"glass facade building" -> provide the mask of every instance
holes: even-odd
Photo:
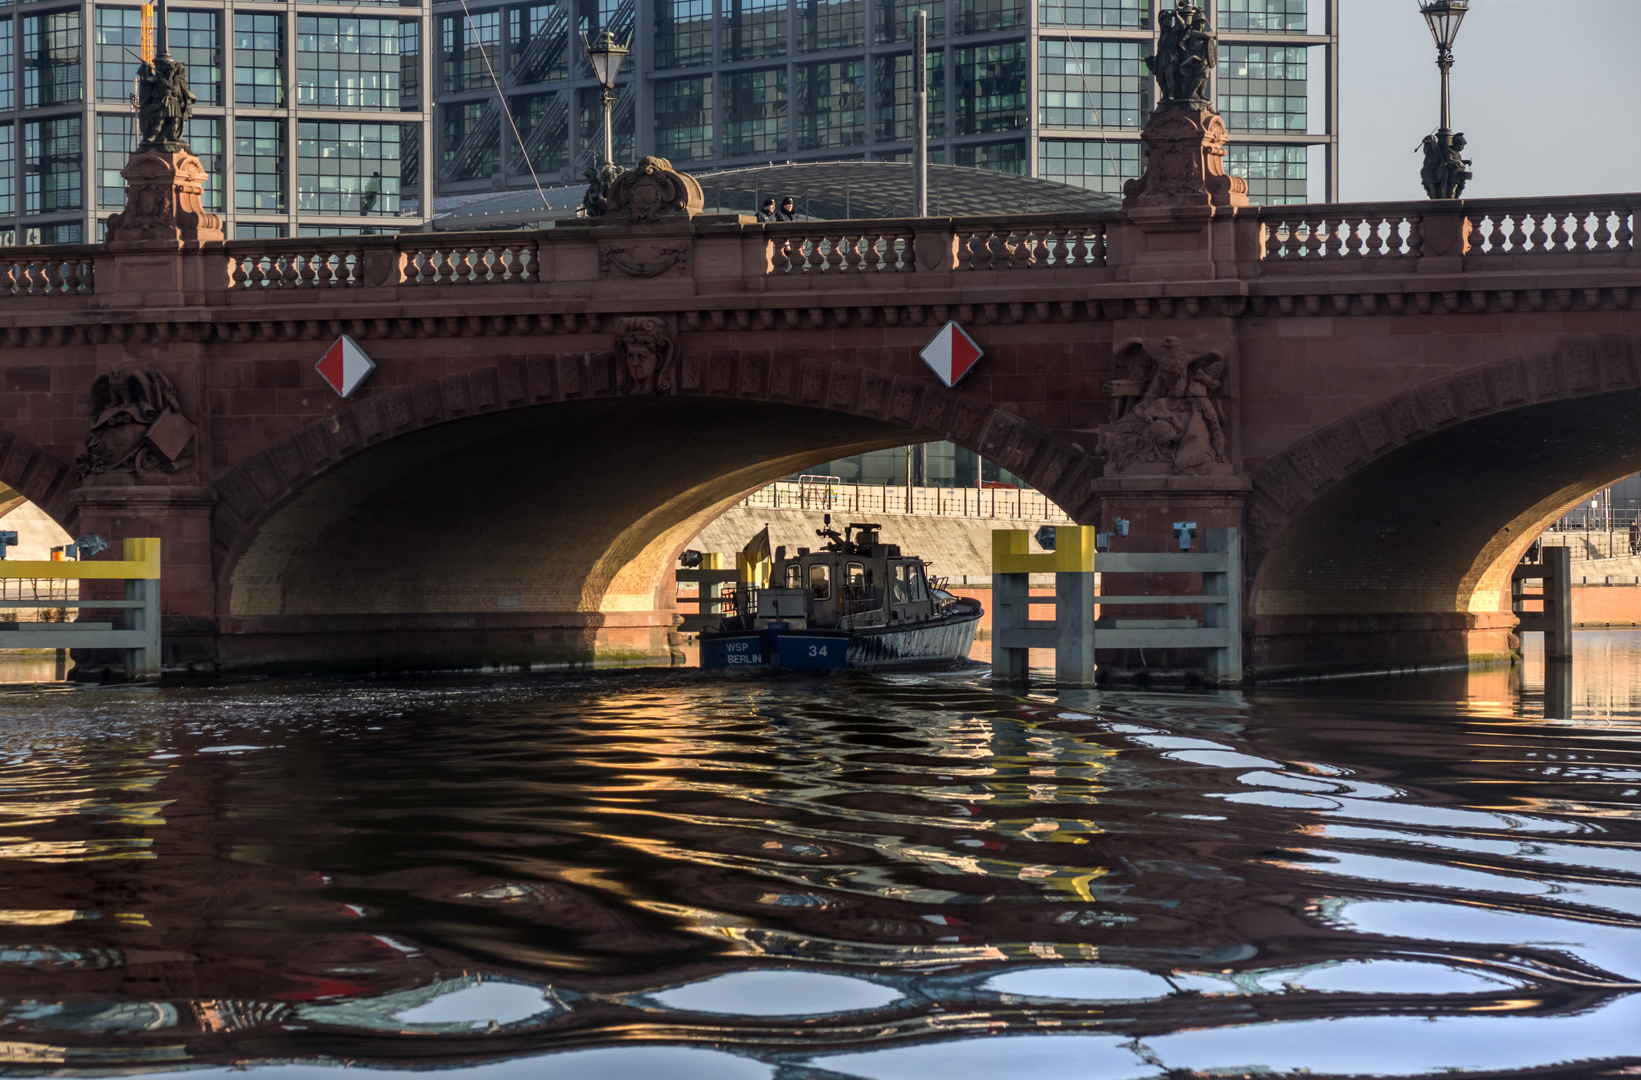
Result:
[[[387,0],[277,3],[176,0],[168,15],[169,52],[188,66],[190,86],[198,101],[186,135],[209,175],[203,202],[208,210],[224,215],[228,236],[339,235],[421,228],[424,219],[403,214],[429,185],[432,161],[420,148],[433,144],[433,108],[424,91],[432,83],[429,8]],[[135,4],[32,2],[0,12],[0,243],[74,243],[100,240],[105,219],[124,205],[123,168],[138,138],[132,99],[141,45],[141,7]]]
[[[433,0],[438,47],[436,194],[448,195],[581,182],[602,146],[600,93],[580,41],[607,27],[633,48],[620,76],[613,128],[618,162],[656,153],[693,172],[784,161],[906,160],[911,157],[912,13],[929,12],[930,161],[1028,174],[1115,193],[1142,168],[1139,133],[1156,99],[1155,85],[1144,62],[1158,44],[1157,12],[1173,0],[536,0],[530,3]],[[1221,57],[1213,81],[1217,104],[1234,139],[1227,170],[1247,178],[1256,203],[1337,200],[1337,0],[1198,0],[1219,32]]]

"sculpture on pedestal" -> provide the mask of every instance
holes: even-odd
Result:
[[[1189,0],[1179,0],[1174,10],[1159,13],[1161,33],[1156,54],[1146,59],[1163,95],[1141,134],[1148,151],[1145,174],[1124,184],[1124,207],[1244,206],[1248,204],[1246,179],[1224,174],[1224,148],[1229,140],[1224,124],[1209,102],[1210,77],[1218,62],[1217,37],[1209,30],[1205,13]]]
[[[128,186],[125,209],[109,217],[106,236],[110,242],[143,241],[211,241],[224,239],[221,217],[204,211],[202,200],[207,173],[184,138],[196,99],[188,85],[186,65],[172,58],[164,46],[165,7],[161,3],[158,17],[159,51],[152,61],[143,61],[138,67],[137,92],[138,122],[141,141],[121,173]]]
[[[156,473],[174,474],[191,464],[196,426],[184,416],[174,385],[163,372],[148,370],[116,372],[99,376],[92,385],[93,422],[83,452],[76,461],[75,472],[80,479],[111,473],[131,473],[141,481]]]
[[[1119,376],[1103,388],[1112,401],[1112,422],[1100,431],[1097,454],[1104,459],[1107,475],[1133,474],[1198,475],[1230,471],[1225,418],[1219,398],[1226,365],[1224,355],[1214,350],[1194,357],[1176,337],[1163,337],[1154,349],[1138,338],[1121,345],[1114,351],[1114,368]]]

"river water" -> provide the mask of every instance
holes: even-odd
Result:
[[[0,692],[0,1075],[212,1074],[251,1064],[272,1080],[335,1078],[343,1065],[390,1070],[464,1067],[462,1076],[748,1080],[1486,1075],[1624,1076],[1641,1067],[1641,633],[1580,633],[1572,682],[1547,696],[1541,661],[1514,672],[1361,679],[1239,693],[991,694],[982,669],[922,676],[724,679],[686,673],[365,681],[252,681],[179,688],[11,688]]]

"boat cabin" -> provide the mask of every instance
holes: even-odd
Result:
[[[827,541],[818,552],[802,547],[789,557],[784,546],[775,549],[769,587],[757,591],[755,627],[761,630],[776,622],[792,629],[815,628],[847,630],[895,625],[929,619],[936,614],[937,597],[928,580],[924,560],[902,555],[899,545],[882,543],[878,523],[849,524],[842,535],[828,527],[816,532]]]

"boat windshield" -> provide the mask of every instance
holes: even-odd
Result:
[[[788,564],[785,569],[785,587],[795,589],[802,587],[802,572],[801,567],[798,563],[794,562]]]
[[[863,564],[858,562],[849,562],[846,567],[844,584],[851,587],[863,587],[866,583],[866,574]]]

